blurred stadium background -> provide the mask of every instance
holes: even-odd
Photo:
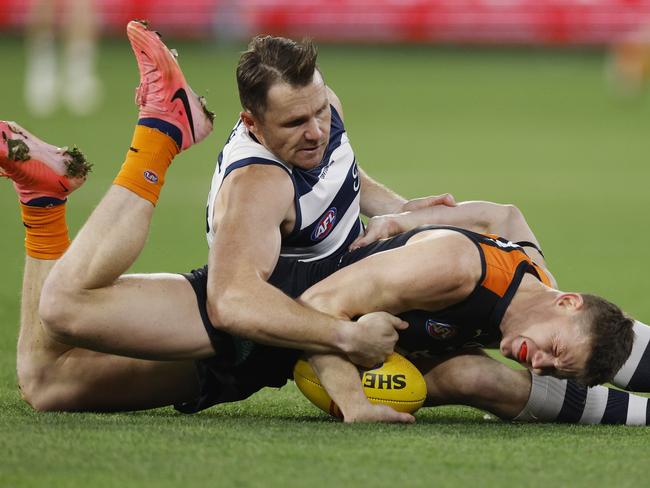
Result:
[[[530,219],[562,288],[601,293],[647,323],[650,315],[647,287],[650,192],[650,95],[641,88],[650,71],[639,34],[650,21],[650,0],[210,0],[96,0],[99,23],[97,74],[102,86],[100,104],[82,118],[61,107],[45,118],[30,112],[24,98],[28,23],[31,1],[0,0],[0,42],[3,66],[0,82],[0,118],[14,120],[53,144],[79,145],[96,167],[90,181],[70,199],[69,222],[73,235],[107,188],[123,158],[137,113],[132,100],[139,76],[123,29],[130,18],[146,18],[179,51],[181,64],[195,90],[206,95],[218,118],[213,136],[178,159],[170,173],[146,249],[134,271],[184,271],[205,262],[207,250],[203,234],[205,200],[216,157],[239,111],[234,74],[238,54],[252,35],[269,33],[294,37],[312,36],[320,46],[320,67],[343,103],[347,127],[360,164],[378,179],[408,198],[451,191],[458,200],[481,199],[517,204]],[[489,486],[506,482],[538,486],[545,484],[600,485],[647,477],[643,464],[634,461],[637,450],[647,447],[639,429],[521,427],[485,421],[481,414],[465,409],[422,411],[419,425],[409,430],[363,426],[347,429],[328,422],[291,387],[258,395],[244,405],[220,408],[193,418],[177,416],[166,409],[144,415],[35,415],[20,401],[15,382],[15,345],[18,327],[23,231],[10,182],[0,181],[0,254],[3,264],[0,285],[0,438],[0,486],[159,485],[196,484],[221,476],[222,484],[301,486],[325,480],[349,485],[372,482],[374,486],[430,486],[432,472],[440,485],[476,482]],[[59,24],[81,1],[54,2]],[[385,445],[394,465],[371,455],[377,444]],[[461,464],[470,452],[482,457],[469,468]],[[611,76],[613,59],[621,61],[617,78]],[[257,457],[255,466],[241,464],[252,452]],[[421,456],[424,450],[436,450],[436,457]],[[619,436],[614,446],[606,436]],[[99,456],[86,463],[90,451]]]

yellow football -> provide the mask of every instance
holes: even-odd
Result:
[[[385,404],[400,412],[415,413],[423,404],[426,397],[426,385],[423,377],[419,371],[412,363],[402,356],[393,352],[382,365],[362,372],[361,381],[369,401],[376,404]],[[294,380],[301,392],[315,405],[325,412],[337,418],[342,418],[341,411],[330,397],[307,361],[301,359],[296,364],[294,370]]]

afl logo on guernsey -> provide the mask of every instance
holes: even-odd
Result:
[[[158,176],[153,171],[145,170],[143,174],[144,178],[149,182],[154,184],[158,183]]]
[[[457,332],[455,326],[448,324],[436,321],[432,319],[428,319],[426,322],[425,327],[428,334],[433,338],[439,340],[445,340],[453,338]]]
[[[311,241],[318,241],[324,239],[332,230],[336,222],[336,216],[337,212],[335,207],[332,207],[325,213],[314,229],[311,236]]]

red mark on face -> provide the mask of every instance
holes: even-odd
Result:
[[[519,362],[523,363],[526,361],[528,352],[527,343],[524,341],[521,346],[518,354],[518,358]]]

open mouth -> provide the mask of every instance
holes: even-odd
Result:
[[[518,353],[517,358],[520,363],[525,363],[527,358],[528,349],[527,344],[525,341],[523,341],[520,348]]]

